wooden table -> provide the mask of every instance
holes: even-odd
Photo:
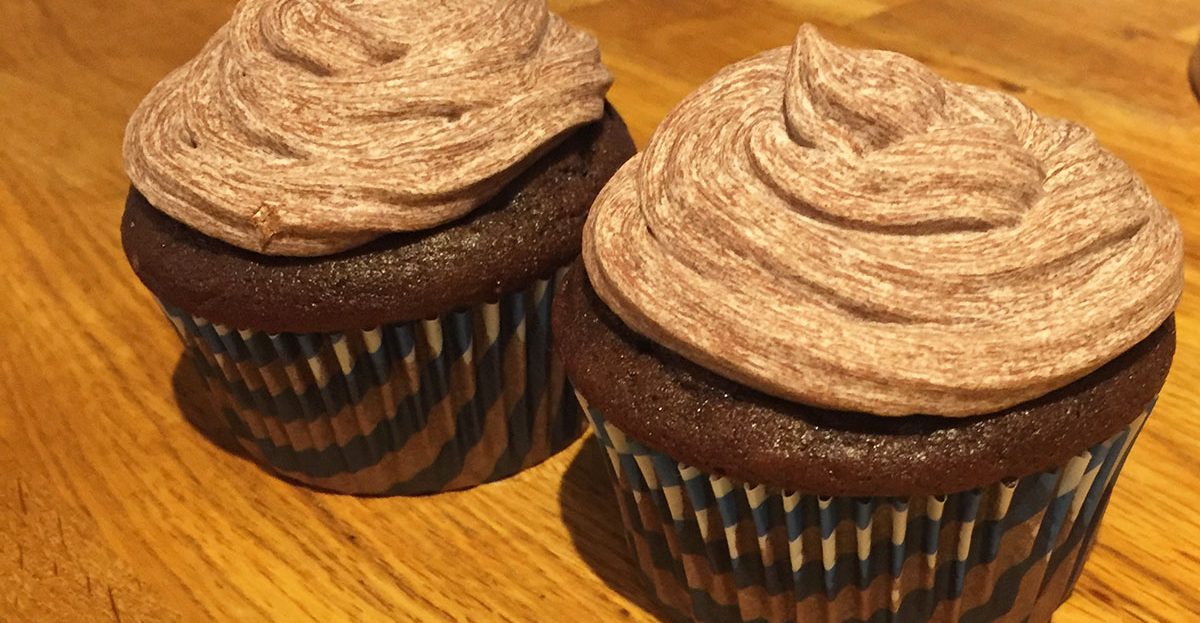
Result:
[[[244,458],[214,422],[196,375],[181,361],[178,341],[128,267],[119,246],[118,221],[126,188],[119,148],[125,120],[147,88],[194,53],[229,14],[233,0],[152,1],[148,0],[4,0],[0,7],[0,457],[0,621],[549,621],[655,620],[630,563],[598,451],[587,441],[525,475],[472,491],[418,499],[360,499],[323,494],[281,482]],[[1010,91],[1045,112],[1083,122],[1144,175],[1155,193],[1184,222],[1189,246],[1188,292],[1179,313],[1180,352],[1159,408],[1129,461],[1086,575],[1056,622],[1195,621],[1200,615],[1200,432],[1200,319],[1199,246],[1200,109],[1188,88],[1186,62],[1200,32],[1200,0],[562,0],[550,3],[573,22],[598,34],[617,82],[611,94],[641,145],[672,105],[718,68],[766,48],[788,44],[802,21],[816,22],[835,41],[902,50],[953,78]]]

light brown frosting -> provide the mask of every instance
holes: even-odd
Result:
[[[462,216],[489,199],[570,129],[601,118],[611,76],[601,64],[596,41],[547,11],[545,0],[242,0],[229,23],[213,37],[199,55],[156,86],[133,115],[125,139],[126,169],[135,186],[160,210],[206,234],[252,251],[280,255],[322,255],[353,247],[386,233],[431,228]]]
[[[914,60],[895,53],[839,49],[805,26],[792,49],[777,49],[727,68],[683,101],[657,130],[644,154],[624,166],[598,199],[585,233],[585,262],[600,297],[633,329],[705,367],[773,395],[816,406],[894,416],[918,413],[963,416],[992,412],[1045,394],[1084,376],[1145,338],[1173,312],[1182,289],[1182,236],[1176,222],[1127,165],[1101,147],[1091,132],[1076,124],[1040,116],[1011,96],[943,80]]]

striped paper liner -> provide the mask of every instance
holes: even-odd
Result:
[[[955,494],[912,497],[827,497],[779,490],[704,473],[645,447],[608,422],[579,397],[607,456],[630,547],[647,584],[657,599],[680,618],[708,622],[802,623],[1046,622],[1070,592],[1086,558],[1117,475],[1151,408],[1147,408],[1126,430],[1080,454],[1059,468]]]
[[[163,305],[234,434],[251,454],[286,477],[323,489],[352,494],[411,495],[465,488],[511,475],[554,455],[578,437],[585,424],[566,382],[561,364],[549,352],[549,316],[553,292],[561,273],[523,291],[506,294],[497,301],[427,320],[383,326],[365,331],[334,333],[268,333],[214,324],[168,305]]]

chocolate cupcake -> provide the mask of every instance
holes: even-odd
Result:
[[[555,343],[607,455],[633,554],[657,598],[683,617],[701,621],[958,622],[1049,621],[1079,574],[1120,468],[1168,373],[1175,342],[1172,314],[1182,287],[1182,242],[1178,225],[1133,172],[1079,125],[1040,116],[1010,96],[941,79],[916,61],[894,53],[839,49],[805,26],[792,48],[774,50],[727,68],[683,101],[654,134],[646,151],[619,170],[598,199],[585,229],[583,260],[565,280],[553,313]]]
[[[161,303],[245,449],[288,478],[325,489],[356,494],[419,494],[467,487],[507,476],[541,461],[575,440],[585,424],[549,348],[549,308],[559,273],[579,255],[579,238],[588,209],[605,182],[635,151],[626,128],[604,98],[611,81],[594,40],[547,11],[543,0],[430,2],[394,0],[352,3],[244,0],[199,55],[158,84],[136,110],[127,130],[124,154],[132,183],[122,224],[122,242],[134,271]]]

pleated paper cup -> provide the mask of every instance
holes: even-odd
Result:
[[[425,320],[341,333],[269,333],[214,324],[168,305],[163,305],[236,437],[251,454],[284,476],[318,488],[351,494],[410,495],[465,488],[508,476],[540,462],[569,445],[581,433],[585,423],[569,391],[561,364],[550,354],[549,312],[557,276],[522,291],[506,294],[499,301]]]
[[[1048,622],[1054,610],[1068,597],[1084,563],[1120,468],[1151,409],[1147,408],[1128,428],[1054,469],[953,494],[910,497],[830,497],[780,490],[702,472],[642,445],[608,422],[579,398],[609,459],[610,471],[633,555],[654,596],[680,618],[709,622],[801,623]]]

